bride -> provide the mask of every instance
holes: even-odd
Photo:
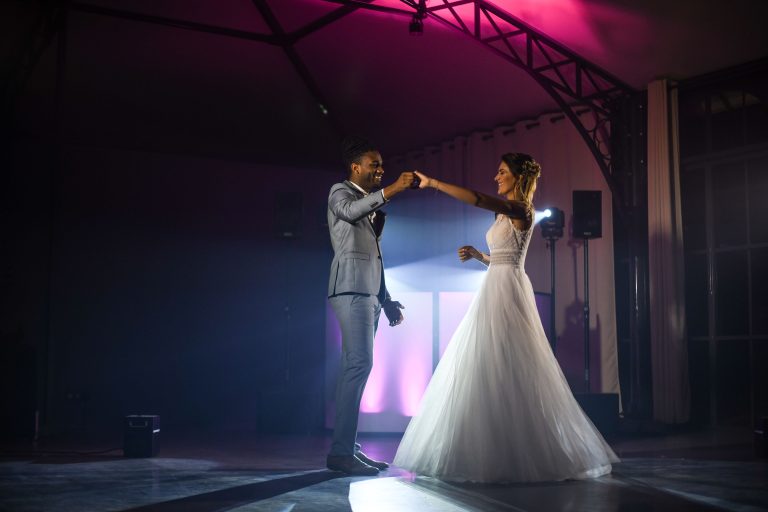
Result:
[[[523,266],[533,227],[532,200],[541,168],[528,154],[510,153],[503,155],[495,179],[501,199],[446,183],[417,172],[421,188],[431,187],[459,200],[497,213],[496,220],[486,235],[490,256],[468,245],[458,250],[461,261],[476,258],[489,266],[483,284],[452,338],[423,396],[419,411],[412,419],[398,448],[393,464],[416,473],[456,481],[489,482],[528,482],[591,478],[611,473],[611,462],[619,462],[617,457],[576,402],[549,345],[536,308],[533,289]]]

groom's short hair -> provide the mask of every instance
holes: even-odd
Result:
[[[378,151],[377,147],[373,145],[370,141],[365,138],[354,135],[350,135],[345,137],[342,143],[342,157],[347,174],[351,171],[351,165],[354,163],[359,163],[364,154],[371,151]]]

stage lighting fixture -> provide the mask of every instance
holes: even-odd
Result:
[[[423,20],[426,16],[426,0],[420,0],[415,12],[409,25],[409,31],[410,35],[414,35],[419,36],[423,35]]]
[[[558,239],[563,236],[564,220],[564,212],[558,208],[551,207],[544,210],[544,218],[540,223],[542,235],[545,239]]]
[[[416,35],[418,36],[423,35],[423,21],[419,18],[417,14],[414,14],[412,20],[409,25],[409,31],[410,35]]]

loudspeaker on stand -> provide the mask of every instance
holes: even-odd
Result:
[[[573,192],[573,237],[581,239],[593,239],[602,237],[602,222],[601,191],[589,191],[577,190]]]

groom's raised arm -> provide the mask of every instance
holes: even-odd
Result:
[[[381,207],[385,202],[384,196],[382,191],[378,191],[362,198],[358,198],[355,193],[343,184],[340,184],[333,187],[329,195],[329,208],[338,218],[350,223],[355,223]]]
[[[362,198],[358,198],[355,193],[343,184],[338,184],[332,187],[329,196],[329,208],[337,217],[350,223],[354,223],[380,208],[395,195],[410,188],[414,178],[414,172],[403,172],[394,183],[381,190],[372,193]]]

